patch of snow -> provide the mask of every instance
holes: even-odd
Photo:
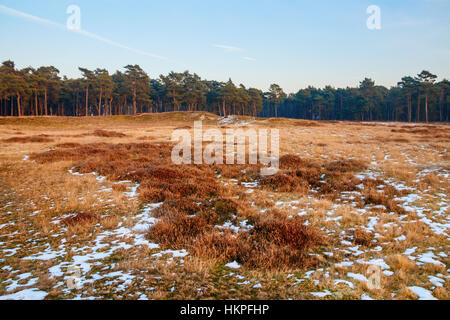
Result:
[[[327,296],[331,295],[331,292],[327,290],[324,291],[326,292],[311,292],[310,294],[316,297],[322,298]]]
[[[412,286],[407,288],[413,292],[413,293],[419,297],[419,300],[437,300],[432,294],[429,290],[423,289],[425,288],[415,286]]]
[[[224,266],[232,269],[237,269],[241,267],[241,266],[238,262],[234,261],[232,262],[227,264]]]
[[[43,300],[48,294],[47,292],[41,291],[37,289],[33,288],[34,289],[26,289],[12,294],[1,296],[0,295],[0,300]]]

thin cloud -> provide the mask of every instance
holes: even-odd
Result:
[[[241,48],[236,47],[227,45],[218,44],[214,44],[213,47],[219,48],[230,52],[243,51],[243,49]]]
[[[111,40],[89,32],[84,30],[69,29],[64,25],[45,19],[35,16],[1,5],[0,6],[0,11],[8,15],[24,19],[63,30],[74,32],[89,38],[97,40],[105,43],[137,54],[159,59],[164,60],[168,58],[130,47]]]
[[[256,59],[251,57],[243,57],[244,60],[251,61],[256,61]]]

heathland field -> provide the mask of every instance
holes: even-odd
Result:
[[[168,113],[148,115],[81,118],[0,118],[0,299],[372,299],[448,299],[450,288],[449,216],[450,126],[435,124],[324,122],[282,119],[256,119],[248,117],[231,117],[224,119],[208,113]],[[171,162],[172,130],[182,128],[193,132],[194,120],[203,120],[203,129],[252,128],[276,128],[280,130],[280,170],[275,176],[260,176],[260,165],[176,165]]]

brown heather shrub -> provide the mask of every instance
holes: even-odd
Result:
[[[49,138],[49,136],[47,135],[35,135],[37,136],[19,137],[14,137],[2,140],[4,141],[2,142],[11,143],[38,143],[53,142],[53,139]]]
[[[281,157],[280,158],[280,169],[285,170],[297,170],[307,168],[314,168],[319,169],[320,165],[314,163],[308,160],[304,159],[301,158],[295,155],[291,155],[289,154]]]
[[[62,223],[67,226],[72,226],[86,224],[92,224],[98,221],[98,219],[96,215],[89,212],[79,212],[74,216],[66,218],[62,220]]]
[[[237,202],[232,199],[219,199],[215,201],[214,208],[215,213],[217,214],[219,218],[219,222],[223,223],[231,219],[232,217],[238,213],[238,206]]]
[[[354,230],[353,235],[353,242],[358,245],[367,246],[365,247],[370,247],[374,246],[373,240],[374,238],[374,236],[370,233],[366,231],[361,228],[358,228]]]
[[[297,169],[295,173],[297,177],[301,179],[306,180],[311,187],[317,187],[321,185],[320,180],[321,182],[321,178],[322,172],[319,168],[310,167],[312,168],[301,168]]]
[[[200,211],[196,210],[190,205],[182,200],[174,200],[166,201],[162,206],[155,210],[154,214],[159,220],[149,231],[148,236],[152,241],[156,241],[165,248],[179,249],[186,248],[196,256],[218,259],[222,262],[237,261],[249,268],[275,269],[294,268],[309,265],[313,262],[308,255],[308,251],[324,241],[317,230],[304,225],[304,220],[299,218],[291,219],[283,217],[282,213],[268,212],[269,217],[262,218],[258,216],[252,218],[255,227],[249,231],[234,234],[231,230],[213,228],[216,224],[221,223],[221,214],[226,214],[226,218],[240,206],[230,200],[218,199],[210,210],[206,202],[199,205]],[[186,214],[196,212],[196,216]]]
[[[213,230],[204,233],[195,239],[195,241],[190,248],[194,255],[211,259],[217,259],[223,262],[232,261],[245,261],[248,257],[251,251],[252,251],[249,242],[243,241],[241,236],[237,237],[229,230],[225,230],[221,233]]]
[[[292,218],[284,218],[280,217],[276,218],[272,217],[264,217],[255,222],[254,228],[250,233],[252,238],[258,242],[264,242],[264,241],[281,246],[288,246],[298,250],[307,250],[311,248],[321,240],[316,230],[310,227],[304,225],[304,220],[298,217]]]
[[[315,247],[323,243],[324,239],[320,236],[319,231],[312,227],[304,225],[304,220],[298,217],[293,219],[282,217],[265,217],[256,221],[246,240],[245,241],[249,242],[251,251],[237,258],[237,261],[249,268],[278,269],[298,268],[308,266],[318,262],[309,256],[308,252]]]
[[[278,192],[300,192],[305,193],[309,191],[309,187],[306,181],[301,179],[296,176],[294,176],[279,172],[276,175],[264,177],[261,180],[261,185],[273,191]]]
[[[322,184],[320,189],[322,193],[327,194],[332,194],[334,193],[337,197],[337,193],[343,192],[354,191],[359,190],[357,186],[362,182],[351,173],[344,173],[342,174],[332,174],[325,177],[326,183]]]
[[[141,143],[137,144],[112,144],[98,143],[84,145],[80,147],[52,150],[42,153],[32,154],[31,159],[43,163],[67,160],[78,161],[75,165],[75,171],[82,173],[96,172],[101,175],[106,176],[113,181],[131,180],[140,183],[140,196],[143,201],[159,202],[169,199],[185,197],[192,195],[203,198],[216,197],[224,188],[216,181],[215,172],[210,166],[203,165],[197,166],[184,165],[176,166],[171,164],[171,144],[166,144]]]
[[[332,198],[338,198],[341,192],[359,190],[358,185],[362,182],[353,174],[368,168],[362,162],[354,160],[343,160],[333,161],[322,165],[316,162],[301,158],[295,155],[285,155],[280,158],[280,172],[273,176],[261,178],[261,185],[269,190],[280,192],[308,192],[310,188],[319,189],[320,193]]]
[[[379,192],[380,190],[369,188],[365,188],[363,191],[364,201],[366,204],[383,205],[385,206],[387,210],[391,212],[395,212],[399,214],[407,214],[406,210],[400,206],[398,202],[392,199],[393,195],[383,191]]]
[[[205,233],[196,239],[192,246],[192,250],[196,255],[205,257],[218,259],[223,262],[232,261],[236,261],[248,268],[268,270],[279,270],[309,266],[317,262],[308,255],[308,251],[324,241],[316,230],[310,227],[306,227],[301,219],[282,219],[278,218],[272,219],[267,218],[266,220],[260,220],[255,223],[254,227],[251,231],[240,233],[237,237],[232,235],[230,231],[227,230],[221,233],[210,231]]]
[[[157,202],[161,202],[167,199],[179,199],[183,197],[192,196],[206,198],[210,198],[217,197],[221,192],[223,188],[216,180],[213,176],[206,176],[204,172],[196,168],[188,166],[183,166],[175,169],[167,167],[158,168],[154,171],[147,172],[147,174],[141,172],[145,177],[142,181],[139,189],[141,199],[145,201]],[[167,173],[164,177],[163,172]]]
[[[179,199],[169,199],[165,201],[163,205],[159,207],[156,211],[161,209],[168,208],[176,209],[177,211],[189,216],[196,215],[200,212],[205,212],[211,210],[211,204],[210,202],[200,198],[183,198]]]
[[[223,178],[232,179],[236,179],[243,182],[248,182],[253,181],[259,177],[260,170],[261,166],[259,165],[229,165],[223,164],[225,165],[215,165],[214,169],[216,169],[218,174],[222,175]]]
[[[93,133],[94,136],[103,137],[118,137],[116,138],[126,137],[126,135],[122,133],[113,131],[99,130],[95,130]]]
[[[365,187],[370,188],[375,188],[381,185],[385,185],[385,182],[383,180],[379,179],[373,179],[367,178],[362,181],[362,182]]]
[[[76,148],[81,146],[81,144],[79,143],[74,143],[68,142],[70,143],[66,143],[58,144],[54,147],[59,148]]]
[[[168,248],[177,249],[186,248],[189,244],[193,243],[198,235],[212,228],[210,221],[211,217],[205,214],[201,214],[192,217],[181,214],[174,210],[168,215],[163,217],[150,228],[148,232],[148,237],[153,240],[158,242],[161,245]]]

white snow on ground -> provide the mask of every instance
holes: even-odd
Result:
[[[232,269],[237,269],[241,267],[241,265],[235,261],[230,263],[229,263],[224,266]]]
[[[373,259],[369,261],[365,261],[361,259],[357,261],[358,263],[363,264],[379,266],[382,270],[390,269],[390,266],[387,264],[386,264],[384,260],[380,258],[381,259]]]
[[[0,295],[0,300],[42,300],[46,297],[48,293],[37,289],[26,289],[12,294],[1,296]]]
[[[248,220],[244,220],[239,223],[239,226],[235,226],[232,222],[228,221],[226,222],[222,225],[216,225],[215,228],[220,229],[227,229],[232,230],[236,233],[247,231],[248,231],[251,229],[253,229],[253,226],[248,224]]]
[[[353,279],[363,282],[367,282],[367,278],[363,275],[362,274],[358,274],[350,272],[346,274],[348,275],[347,276]]]
[[[429,276],[429,281],[436,287],[443,287],[443,285],[445,282],[445,280],[434,276]]]
[[[373,299],[369,296],[367,294],[363,293],[361,297],[361,300],[375,300]]]
[[[419,256],[418,257],[418,261],[422,263],[427,263],[440,265],[444,266],[446,265],[437,260],[434,259],[438,257],[436,257],[432,251],[428,252]],[[420,264],[419,262],[418,264]]]
[[[346,267],[350,267],[354,265],[354,262],[350,261],[346,261],[342,262],[335,264],[335,267],[341,268]]]
[[[316,297],[323,298],[332,294],[331,293],[329,290],[325,290],[324,292],[311,292],[310,294]]]
[[[353,283],[349,281],[343,280],[337,279],[339,280],[334,280],[334,283],[335,285],[344,284],[353,289],[354,288],[354,284]]]
[[[187,251],[183,249],[184,250],[167,250],[159,252],[160,253],[153,254],[154,257],[161,257],[165,255],[172,255],[172,257],[177,258],[182,258],[188,255],[189,254]]]
[[[124,194],[131,198],[136,198],[137,196],[137,190],[139,186],[139,184],[137,183],[128,188],[130,189],[130,190],[126,192],[124,192]]]
[[[416,286],[412,286],[407,288],[412,291],[414,294],[418,296],[419,300],[437,300],[432,294],[430,291],[425,289],[421,287]]]

